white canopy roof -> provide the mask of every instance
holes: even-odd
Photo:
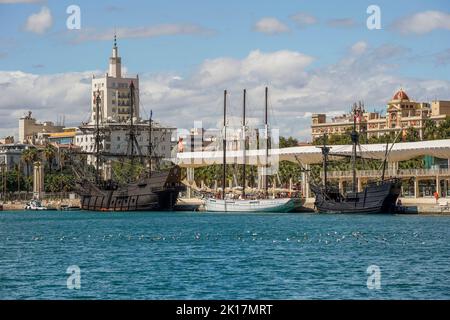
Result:
[[[440,158],[450,159],[450,138],[443,140],[438,140],[414,142],[398,143],[389,146],[390,151],[388,158],[388,162],[395,162],[412,159],[419,156],[428,155]],[[301,162],[303,164],[322,163],[322,154],[321,149],[316,146],[302,146],[300,147],[294,147],[269,150],[269,163],[274,163],[278,157],[279,161]],[[215,164],[222,164],[223,160],[223,153],[220,149],[219,151],[191,152],[177,153],[175,158],[171,159],[172,162],[182,167],[200,167]],[[358,154],[366,158],[379,159],[383,159],[386,151],[386,144],[368,144],[362,145],[358,149]],[[264,165],[266,161],[265,150],[246,150],[246,163],[253,165]],[[227,163],[243,164],[243,151],[227,151]],[[330,147],[332,153],[351,156],[352,150],[352,145],[335,145]]]

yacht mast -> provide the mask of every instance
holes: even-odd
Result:
[[[245,199],[246,176],[246,89],[244,89],[243,92],[243,125],[242,123],[243,138],[243,185],[242,198]]]
[[[227,90],[224,90],[224,104],[223,109],[224,113],[223,114],[223,169],[222,184],[223,188],[222,193],[222,199],[225,199],[226,178],[226,110],[227,94]]]
[[[265,130],[266,140],[265,161],[265,173],[264,177],[265,187],[264,185],[266,199],[268,196],[268,170],[269,146],[270,138],[269,140],[268,120],[268,87],[265,87]]]

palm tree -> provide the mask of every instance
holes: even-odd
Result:
[[[34,148],[29,148],[25,150],[24,150],[21,156],[21,159],[26,165],[27,182],[29,181],[30,173],[30,168],[33,164],[38,158],[38,154],[36,149]],[[31,184],[27,183],[26,182],[27,193],[29,190],[29,185]]]
[[[47,144],[43,151],[43,155],[48,164],[49,172],[53,171],[52,170],[52,162],[56,155],[56,153],[55,149],[52,145],[48,144]]]
[[[430,119],[426,119],[424,123],[423,130],[423,140],[433,140],[437,138],[438,134],[438,129],[435,122],[434,121]]]

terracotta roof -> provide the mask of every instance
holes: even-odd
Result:
[[[393,100],[408,100],[408,101],[410,100],[408,96],[405,91],[402,90],[404,89],[400,89],[400,90],[396,92],[392,99]]]

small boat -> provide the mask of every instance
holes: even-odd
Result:
[[[81,210],[81,207],[77,206],[61,205],[60,208],[61,211],[77,211]]]
[[[301,207],[303,205],[303,201],[298,198],[285,198],[263,199],[247,200],[249,199],[218,199],[208,198],[205,202],[205,207],[206,211],[219,212],[266,212],[283,213],[290,212],[297,208]]]
[[[27,203],[25,207],[25,210],[48,210],[48,208],[47,207],[42,205],[41,201],[35,199]]]

